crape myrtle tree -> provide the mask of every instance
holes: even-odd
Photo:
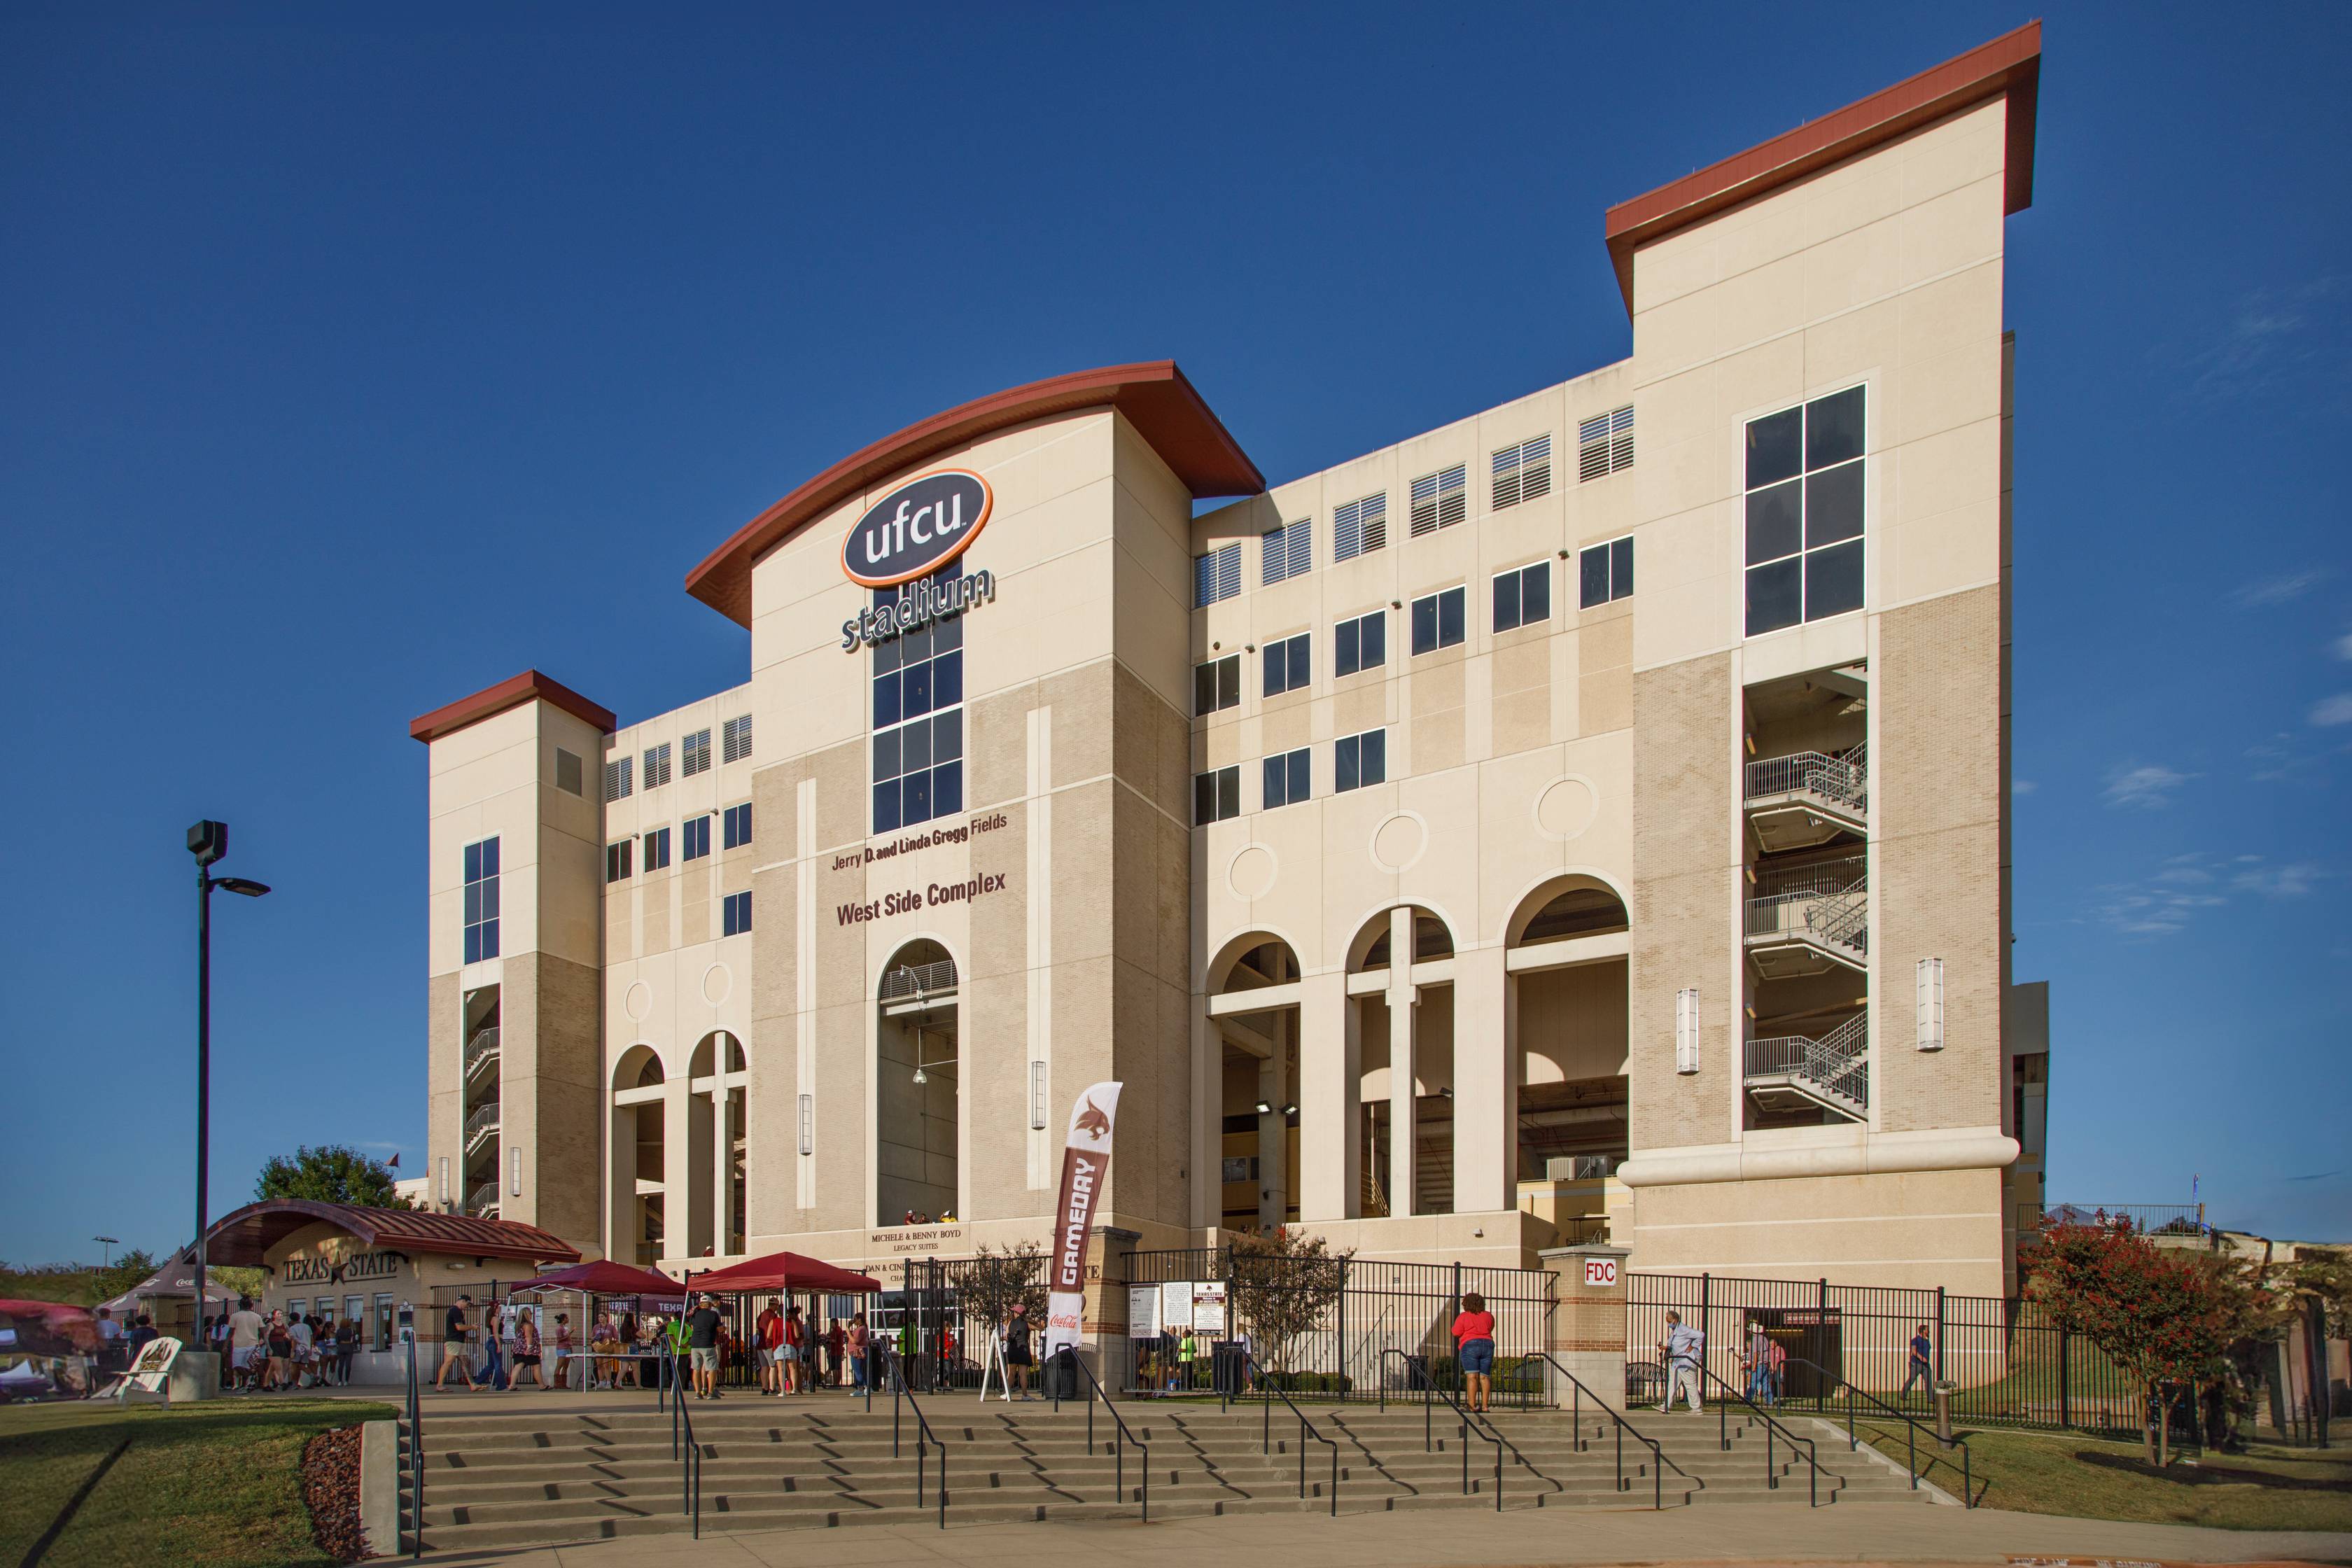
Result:
[[[2041,1232],[2020,1260],[2031,1290],[2060,1330],[2086,1337],[2141,1389],[2147,1458],[2159,1468],[2168,1462],[2167,1412],[2179,1397],[2226,1374],[2230,1345],[2245,1325],[2247,1306],[2235,1279],[2196,1254],[2158,1247],[2124,1224],[2109,1226],[2054,1226]]]
[[[1044,1324],[1048,1304],[1045,1253],[1040,1244],[1033,1240],[1012,1245],[998,1252],[982,1243],[972,1258],[957,1267],[958,1297],[964,1310],[999,1331],[1010,1321],[1016,1306],[1023,1307],[1032,1326]]]
[[[388,1165],[347,1145],[299,1146],[293,1156],[272,1156],[262,1168],[255,1191],[256,1200],[294,1199],[383,1208],[409,1209],[417,1206],[396,1192],[396,1178]]]
[[[1298,1342],[1322,1326],[1343,1289],[1345,1262],[1353,1253],[1332,1253],[1323,1237],[1306,1237],[1294,1227],[1277,1226],[1262,1235],[1235,1236],[1232,1242],[1228,1289],[1233,1317],[1270,1373],[1287,1373]]]

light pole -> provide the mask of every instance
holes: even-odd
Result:
[[[269,886],[240,878],[213,878],[209,868],[227,853],[228,828],[226,823],[206,819],[191,826],[186,833],[187,847],[196,859],[199,878],[199,971],[197,1035],[197,1118],[194,1284],[195,1321],[201,1330],[205,1296],[208,1149],[209,1020],[209,898],[215,887],[254,899],[269,893]]]
[[[91,1239],[100,1241],[102,1245],[102,1258],[101,1272],[110,1267],[110,1245],[119,1244],[119,1239],[109,1236],[94,1236]]]

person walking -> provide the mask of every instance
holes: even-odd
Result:
[[[1766,1331],[1759,1319],[1748,1322],[1748,1340],[1742,1360],[1742,1368],[1748,1372],[1748,1395],[1750,1400],[1768,1406],[1775,1403],[1774,1363],[1775,1342]]]
[[[1658,1347],[1664,1360],[1667,1373],[1664,1401],[1658,1406],[1661,1413],[1671,1410],[1677,1393],[1685,1391],[1692,1412],[1704,1410],[1702,1367],[1705,1349],[1705,1333],[1684,1323],[1678,1312],[1670,1310],[1666,1315],[1667,1335]]]
[[[854,1391],[863,1391],[867,1387],[870,1374],[870,1352],[869,1331],[862,1314],[854,1315],[846,1330],[845,1345],[850,1363]]]
[[[536,1386],[544,1389],[550,1385],[542,1371],[543,1345],[530,1309],[526,1308],[519,1313],[512,1343],[513,1378],[512,1386],[520,1390],[523,1374],[528,1372]]]
[[[245,1384],[249,1390],[259,1382],[262,1370],[255,1364],[263,1359],[263,1342],[267,1328],[265,1321],[254,1310],[249,1298],[240,1297],[237,1310],[227,1317],[222,1328],[229,1352],[229,1364],[235,1372],[244,1375]]]
[[[713,1296],[705,1292],[687,1320],[695,1398],[717,1400],[720,1397],[717,1385],[719,1342],[721,1319]]]
[[[1916,1324],[1914,1335],[1909,1342],[1907,1373],[1906,1380],[1898,1393],[1898,1400],[1907,1394],[1916,1383],[1924,1394],[1933,1394],[1932,1364],[1933,1346],[1927,1323]]]
[[[446,1315],[442,1358],[433,1386],[436,1392],[441,1391],[452,1366],[456,1365],[469,1392],[479,1391],[474,1379],[467,1340],[470,1330],[466,1310],[473,1305],[473,1297],[462,1293]]]
[[[1014,1304],[1005,1332],[1005,1363],[1009,1382],[1018,1389],[1017,1398],[1025,1402],[1034,1398],[1031,1390],[1034,1370],[1034,1354],[1031,1342],[1031,1326],[1027,1317],[1025,1301]]]
[[[784,1378],[786,1393],[795,1394],[803,1392],[803,1354],[806,1335],[800,1305],[793,1303],[787,1307],[783,1327]]]
[[[759,1391],[764,1394],[773,1395],[779,1391],[781,1370],[776,1363],[773,1331],[782,1320],[779,1301],[772,1298],[761,1309],[754,1320],[751,1337],[754,1359],[759,1370]]]
[[[1465,1292],[1452,1331],[1456,1346],[1457,1363],[1463,1372],[1469,1409],[1475,1413],[1486,1411],[1489,1407],[1495,1346],[1495,1320],[1479,1292]]]

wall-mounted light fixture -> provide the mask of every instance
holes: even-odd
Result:
[[[1675,1028],[1676,1073],[1685,1075],[1696,1074],[1700,1064],[1700,1017],[1699,991],[1696,987],[1680,989],[1676,992]]]
[[[798,1152],[804,1157],[813,1154],[814,1119],[813,1114],[813,1094],[803,1093],[798,1096]]]
[[[1030,1062],[1031,1094],[1030,1126],[1033,1131],[1044,1131],[1047,1125],[1047,1064],[1041,1059]]]
[[[1916,973],[1916,1047],[1921,1051],[1941,1050],[1945,1043],[1945,1003],[1944,960],[1929,957],[1917,960]]]

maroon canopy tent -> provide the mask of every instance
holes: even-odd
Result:
[[[604,1296],[645,1296],[677,1297],[684,1289],[679,1283],[656,1270],[646,1269],[607,1259],[582,1263],[518,1283],[511,1288],[514,1292],[551,1289],[566,1289]]]
[[[738,1293],[765,1291],[850,1294],[874,1293],[882,1290],[879,1281],[793,1252],[779,1252],[689,1278],[685,1287],[689,1292]]]

